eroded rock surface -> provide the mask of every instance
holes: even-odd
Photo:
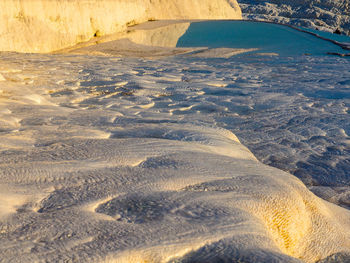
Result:
[[[348,0],[325,0],[327,1],[313,0],[300,1],[298,0],[270,0],[266,1],[246,0],[240,0],[239,3],[245,18],[271,21],[307,27],[350,35],[350,5]]]

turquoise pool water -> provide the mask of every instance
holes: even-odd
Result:
[[[337,41],[341,42],[345,42],[350,44],[350,36],[336,34],[328,32],[322,31],[317,30],[308,28],[300,27],[302,30],[317,34],[318,35],[322,37],[323,37]]]
[[[350,51],[342,49],[341,47],[330,42],[286,26],[268,23],[247,21],[206,21],[191,23],[186,33],[178,40],[177,47],[199,47],[220,48],[224,47],[231,48],[258,48],[260,52],[274,52],[283,55],[301,55],[305,54],[312,55],[325,55],[329,52],[336,53],[350,53]]]

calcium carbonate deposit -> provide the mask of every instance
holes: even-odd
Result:
[[[322,30],[341,33],[350,35],[350,4],[349,0],[266,0],[261,1],[253,0],[238,0],[246,19],[252,19],[270,21],[312,28]]]
[[[335,43],[332,35],[328,40],[284,26],[264,23],[236,21],[154,21],[124,29],[126,25],[161,18],[241,18],[240,10],[235,1],[178,0],[166,1],[83,1],[5,0],[0,2],[0,50],[49,52],[55,49],[55,54],[0,52],[0,262],[282,262],[349,262],[350,258],[350,162],[350,114],[350,62],[346,43]]]

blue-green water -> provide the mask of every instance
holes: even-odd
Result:
[[[340,42],[343,42],[350,43],[350,37],[345,35],[341,35],[328,32],[322,31],[317,30],[308,28],[300,27],[302,30],[317,34],[317,35]]]
[[[268,23],[245,21],[205,21],[191,23],[186,33],[178,40],[177,47],[199,47],[220,48],[224,47],[229,48],[258,48],[260,52],[273,52],[282,55],[301,55],[305,54],[314,55],[325,55],[329,52],[338,53],[349,53],[349,50],[344,50],[339,46],[328,41],[323,40],[310,34],[302,32],[286,26]]]

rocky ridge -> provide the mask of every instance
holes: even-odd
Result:
[[[308,0],[304,1],[298,0],[270,0],[266,1],[248,0],[240,0],[239,3],[243,13],[244,18],[249,19],[269,21],[306,27],[326,31],[350,35],[350,5],[349,0],[328,0],[324,1],[316,0]]]

